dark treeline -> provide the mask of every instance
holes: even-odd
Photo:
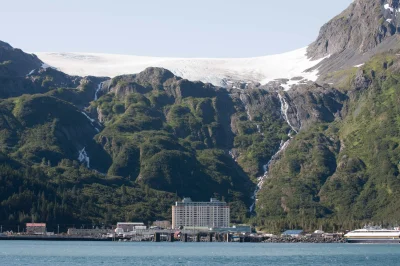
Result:
[[[111,178],[106,178],[76,163],[64,159],[57,167],[42,166],[38,167],[30,167],[21,165],[10,160],[6,156],[2,156],[2,161],[0,165],[0,223],[5,231],[9,230],[17,231],[19,227],[22,232],[26,222],[47,222],[49,231],[57,231],[60,225],[60,231],[65,231],[67,227],[88,228],[94,226],[110,226],[119,221],[138,221],[149,223],[155,220],[170,218],[170,209],[173,202],[177,199],[175,195],[153,190],[146,186],[141,186],[119,177]],[[75,164],[75,167],[62,167],[66,164]]]

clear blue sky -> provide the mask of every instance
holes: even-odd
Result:
[[[2,1],[0,13],[0,39],[26,51],[37,52],[96,52],[154,56],[195,57],[242,57],[266,55],[288,51],[306,46],[315,39],[321,26],[348,6],[353,0],[337,0],[331,1],[319,0],[154,0],[10,0]]]

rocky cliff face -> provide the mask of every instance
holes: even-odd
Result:
[[[24,53],[22,50],[14,48],[7,43],[0,41],[0,77],[2,76],[1,73],[5,68],[10,71],[7,76],[10,77],[10,73],[12,73],[11,77],[12,76],[26,76],[32,71],[41,67],[42,67],[43,63],[42,61],[38,59],[35,55],[29,54]],[[4,63],[9,62],[6,64]]]
[[[24,53],[22,50],[14,48],[5,42],[0,42],[0,98],[5,99],[11,97],[16,97],[25,94],[49,93],[50,95],[72,102],[81,108],[88,106],[90,101],[94,100],[99,83],[110,79],[103,77],[86,77],[70,76],[53,68],[46,66],[34,55]]]
[[[327,79],[333,72],[344,70],[354,66],[359,66],[371,59],[376,54],[391,50],[400,48],[400,36],[399,32],[400,18],[400,11],[398,7],[398,1],[384,0],[355,0],[347,9],[324,25],[321,29],[317,40],[308,47],[307,54],[310,57],[315,59],[330,56],[311,69],[314,70],[318,69],[319,75],[318,83],[327,82]],[[329,83],[338,81],[330,79]]]
[[[364,53],[374,48],[388,38],[397,33],[396,24],[386,21],[385,16],[388,17],[392,14],[396,14],[398,9],[394,7],[398,5],[397,1],[393,1],[385,7],[384,5],[386,2],[382,0],[356,0],[344,11],[326,24],[321,28],[320,33],[316,41],[309,46],[308,51],[308,55],[315,59],[321,58],[330,55],[341,53],[347,49],[351,50],[357,53]]]
[[[350,81],[341,92],[331,89],[311,89],[306,93],[290,91],[292,104],[298,113],[300,103],[309,98],[304,117],[314,117],[308,121],[308,127],[303,127],[300,133],[295,136],[277,161],[271,165],[269,176],[259,194],[259,200],[257,204],[259,220],[285,217],[296,220],[297,225],[305,228],[314,223],[309,217],[338,222],[342,226],[349,226],[351,222],[367,220],[393,222],[398,219],[398,214],[389,209],[398,204],[398,198],[391,196],[399,192],[398,171],[399,150],[396,143],[400,136],[396,122],[400,113],[397,107],[399,67],[398,51],[393,51],[376,55],[357,71],[351,73]],[[313,114],[310,110],[320,110],[321,106],[324,110],[325,117]],[[339,96],[332,98],[341,100],[330,100],[333,95]]]
[[[340,112],[347,97],[345,94],[329,86],[322,87],[317,84],[307,85],[296,86],[291,90],[286,93],[289,106],[288,111],[288,117],[292,125],[299,130],[307,130],[316,123],[327,122],[331,122],[340,116]]]

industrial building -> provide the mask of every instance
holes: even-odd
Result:
[[[45,235],[47,230],[46,229],[46,223],[26,223],[26,232],[27,234],[36,235]]]
[[[101,229],[97,228],[91,229],[83,229],[69,228],[67,232],[68,235],[75,236],[82,236],[97,237],[114,233],[114,230],[110,229]]]
[[[165,220],[161,221],[157,221],[153,222],[152,227],[153,228],[170,229],[171,227],[171,221]]]
[[[178,229],[183,228],[188,229],[211,228],[229,227],[230,221],[230,208],[226,202],[222,202],[211,197],[210,202],[194,202],[189,198],[185,198],[180,202],[176,202],[174,206],[172,206],[172,229]]]
[[[118,233],[130,232],[136,230],[144,230],[148,228],[141,222],[118,222],[116,227],[115,232]]]

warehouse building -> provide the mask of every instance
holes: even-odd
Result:
[[[117,230],[123,232],[130,232],[136,230],[143,230],[147,229],[147,228],[143,222],[118,222],[116,228]]]
[[[46,229],[46,223],[26,223],[26,233],[32,235],[45,235],[47,230]]]

